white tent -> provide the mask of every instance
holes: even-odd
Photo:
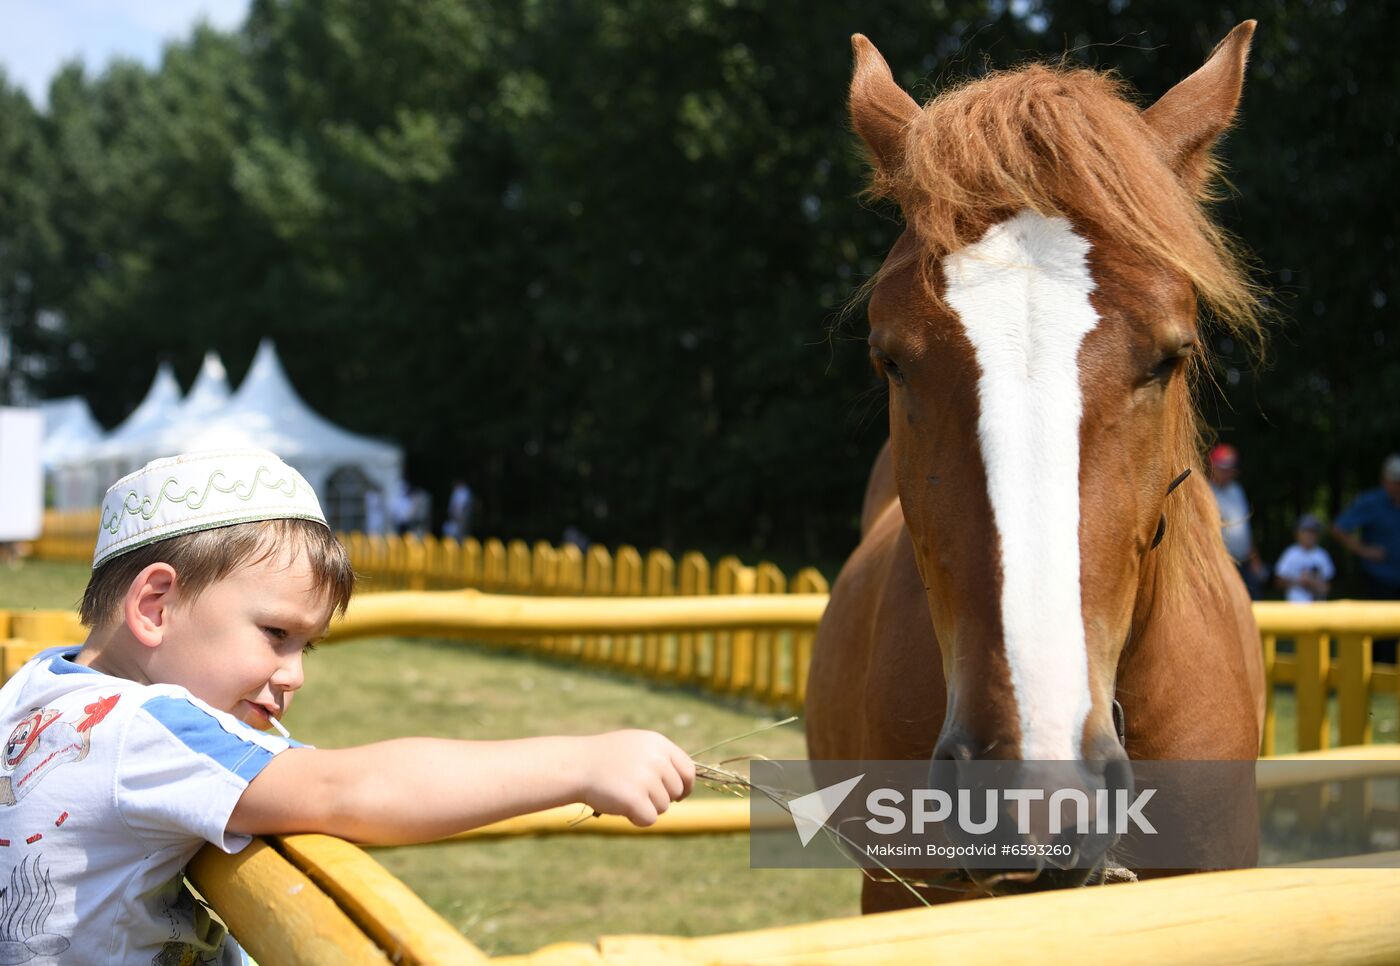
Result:
[[[178,420],[143,441],[150,458],[174,453],[225,448],[259,447],[272,450],[300,471],[317,492],[333,525],[339,529],[363,528],[366,495],[374,490],[385,496],[393,492],[401,476],[402,454],[399,447],[342,429],[311,410],[291,386],[271,340],[264,339],[242,384],[232,398],[213,416],[192,407],[199,385],[192,389]]]
[[[157,383],[152,386],[145,401],[97,448],[93,462],[100,485],[91,506],[99,503],[106,488],[125,475],[138,469],[151,460],[177,452],[163,448],[162,439],[173,426],[194,427],[206,423],[226,407],[231,396],[225,367],[216,352],[205,353],[201,367],[188,394],[180,402],[178,385],[168,367],[163,364],[169,382],[163,380],[158,369]],[[153,397],[155,403],[143,411]]]
[[[226,372],[216,353],[207,353],[197,379],[183,402],[171,369],[163,363],[146,397],[137,409],[104,440],[59,466],[62,481],[55,487],[64,497],[58,506],[97,506],[107,486],[153,459],[185,452],[227,448],[268,448],[303,473],[316,491],[331,522],[338,529],[365,529],[367,499],[377,495],[381,503],[396,491],[401,477],[402,453],[399,447],[342,429],[311,410],[291,386],[271,341],[264,339],[238,392],[230,395]]]
[[[182,394],[169,362],[161,362],[146,395],[136,409],[109,434],[103,445],[103,449],[116,452],[117,448],[129,444],[154,428],[168,422],[180,408]]]
[[[93,507],[99,504],[106,489],[111,483],[139,465],[132,452],[135,443],[145,434],[170,420],[180,407],[181,391],[169,363],[159,365],[151,385],[141,403],[105,438],[64,454],[51,465],[51,479],[55,506],[61,509]]]
[[[104,431],[93,416],[86,400],[78,395],[40,402],[39,406],[43,419],[42,458],[45,468],[49,469],[75,458],[85,457],[102,438]]]
[[[86,400],[76,396],[40,402],[39,409],[43,418],[43,437],[41,455],[47,486],[51,491],[53,504],[60,507],[89,506],[93,503],[91,492],[96,485],[90,472],[80,473],[67,469],[68,464],[89,459],[105,432],[93,416]]]
[[[149,461],[183,452],[176,441],[209,425],[228,407],[231,396],[226,370],[218,354],[207,351],[195,380],[184,400],[158,420],[154,420],[135,429],[123,439],[113,439],[103,448],[104,455],[111,454],[122,462],[124,469],[113,480],[144,465]]]

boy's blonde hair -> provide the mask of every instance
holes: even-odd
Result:
[[[162,561],[175,569],[182,598],[191,599],[238,568],[265,561],[284,549],[304,553],[314,582],[336,613],[343,614],[352,594],[356,578],[344,547],[324,524],[310,520],[282,518],[231,525],[184,534],[139,547],[111,559],[94,569],[82,599],[79,615],[84,626],[99,627],[120,619],[122,602],[134,579],[148,566]]]

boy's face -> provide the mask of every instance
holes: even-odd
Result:
[[[303,649],[324,635],[331,615],[331,605],[315,585],[304,554],[283,552],[242,567],[205,589],[191,601],[178,598],[178,579],[163,638],[149,666],[153,681],[180,685],[213,707],[227,712],[257,729],[269,729],[269,716],[283,716],[295,691],[303,685]]]
[[[1318,545],[1318,532],[1312,529],[1298,529],[1295,534],[1298,544],[1306,549],[1310,549]]]

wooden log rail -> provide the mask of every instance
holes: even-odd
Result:
[[[717,693],[746,697],[782,709],[802,708],[814,631],[828,598],[822,592],[638,597],[527,597],[466,590],[374,594],[355,598],[346,617],[332,626],[330,641],[382,635],[423,635],[509,642],[552,658],[613,669],[652,680],[697,685]],[[1305,605],[1264,602],[1254,604],[1269,683],[1261,754],[1271,754],[1276,746],[1277,688],[1292,688],[1296,698],[1297,749],[1306,751],[1330,747],[1335,726],[1341,746],[1373,742],[1372,701],[1380,695],[1400,696],[1400,674],[1395,665],[1376,665],[1371,657],[1374,638],[1400,635],[1400,602],[1336,601]],[[83,630],[73,614],[59,611],[0,612],[0,642],[9,641],[3,652],[6,674],[41,646],[83,640]],[[753,589],[759,576],[775,589],[780,575],[736,572],[720,589]],[[1279,647],[1291,640],[1292,654]]]

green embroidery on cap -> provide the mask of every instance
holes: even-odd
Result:
[[[200,510],[212,493],[230,494],[244,502],[250,501],[260,486],[283,493],[288,499],[296,496],[298,484],[295,477],[285,477],[270,483],[271,471],[265,466],[259,466],[251,482],[236,481],[226,485],[220,482],[224,477],[223,469],[213,471],[206,482],[202,492],[197,488],[171,492],[168,488],[179,481],[171,476],[161,485],[154,499],[148,497],[142,498],[136,490],[129,491],[119,509],[112,510],[110,518],[106,516],[108,508],[104,507],[100,529],[114,535],[118,532],[124,516],[139,516],[148,521],[152,519],[163,502],[183,503],[190,510]],[[264,479],[266,473],[270,480]]]

